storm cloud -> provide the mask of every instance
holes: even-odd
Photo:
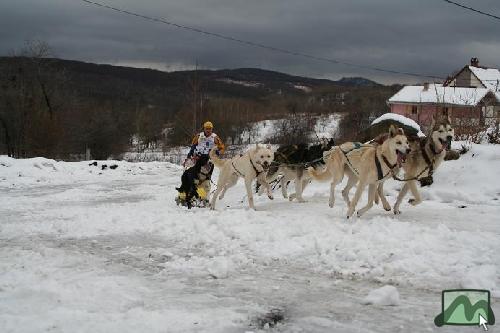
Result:
[[[341,61],[407,72],[415,72],[444,77],[468,63],[471,57],[478,57],[482,65],[494,67],[500,65],[500,21],[459,8],[440,0],[306,0],[253,0],[101,0],[105,4],[184,25],[275,47]],[[42,40],[48,42],[57,57],[91,62],[154,68],[162,70],[192,69],[197,62],[199,67],[211,69],[255,67],[320,78],[338,79],[344,76],[361,76],[385,83],[426,81],[426,79],[394,74],[387,74],[365,69],[301,58],[236,43],[122,14],[77,0],[13,0],[0,2],[0,55],[8,55],[22,47],[25,40]],[[459,0],[465,4],[495,14],[500,14],[500,0]]]

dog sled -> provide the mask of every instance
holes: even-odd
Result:
[[[213,169],[213,164],[209,161],[208,156],[194,156],[188,159],[184,163],[184,170],[181,179],[181,186],[175,189],[179,192],[175,198],[175,201],[178,206],[184,206],[190,209],[194,207],[204,208],[208,206],[210,189],[210,176]]]
[[[175,201],[178,206],[182,206],[190,208],[194,207],[203,208],[208,207],[209,202],[208,201],[208,197],[207,193],[203,187],[197,187],[196,190],[198,196],[193,196],[190,201],[188,206],[188,203],[185,192],[179,192],[175,199]]]

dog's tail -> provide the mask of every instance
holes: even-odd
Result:
[[[220,168],[221,168],[225,165],[226,161],[227,160],[220,159],[217,155],[215,151],[216,151],[216,148],[214,148],[209,152],[210,160],[212,161],[214,165]]]
[[[324,170],[323,171],[319,171],[312,167],[309,167],[307,170],[309,175],[314,179],[318,181],[327,181],[331,179],[332,177],[332,175],[328,167]]]

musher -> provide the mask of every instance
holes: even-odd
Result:
[[[212,122],[208,121],[203,124],[203,131],[199,133],[193,138],[191,148],[188,154],[185,162],[191,160],[195,160],[200,157],[204,156],[208,157],[210,150],[216,146],[217,148],[217,154],[222,154],[225,148],[224,144],[220,138],[217,134],[213,133],[213,126]],[[213,171],[213,164],[211,167],[209,178]]]

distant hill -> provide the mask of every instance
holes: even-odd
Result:
[[[189,86],[189,81],[197,77],[205,93],[213,96],[247,98],[261,98],[270,94],[283,93],[294,95],[303,95],[314,91],[319,88],[332,87],[341,87],[378,86],[376,82],[363,78],[343,78],[337,81],[296,76],[278,72],[253,68],[165,72],[157,70],[89,63],[78,61],[52,58],[47,60],[52,68],[64,70],[69,78],[70,85],[79,90],[94,91],[101,95],[126,95],[132,86],[139,91],[153,89],[144,96],[155,99],[159,96],[152,97],[161,89],[165,93],[176,94],[185,93]],[[0,57],[0,70],[5,66],[14,66],[18,58],[8,57]],[[151,104],[158,104],[151,100]]]

